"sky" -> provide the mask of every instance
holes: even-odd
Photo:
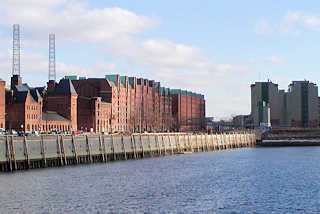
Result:
[[[163,87],[178,88],[204,94],[206,101],[206,116],[212,116],[218,119],[226,119],[234,115],[250,113],[250,85],[256,81],[265,81],[269,79],[278,84],[280,89],[286,89],[292,80],[309,80],[319,85],[320,74],[318,70],[320,62],[318,52],[320,33],[320,0],[300,1],[296,0],[268,1],[255,1],[249,0],[235,1],[227,0],[223,1],[209,0],[194,1],[188,0],[163,1],[138,0],[1,0],[0,9],[0,77],[9,83],[12,70],[12,24],[20,24],[21,42],[21,74],[23,81],[32,86],[44,86],[48,80],[48,33],[56,33],[56,64],[57,80],[67,75],[74,75],[103,78],[107,74],[115,74],[142,77],[161,82]]]

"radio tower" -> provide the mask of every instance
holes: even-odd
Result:
[[[20,33],[19,24],[14,24],[13,27],[13,55],[12,70],[12,74],[13,76],[16,75],[20,76]]]
[[[56,70],[55,53],[55,34],[49,34],[49,74],[48,79],[49,77],[49,82],[52,81],[56,82]]]

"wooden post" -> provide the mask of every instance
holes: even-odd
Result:
[[[105,155],[104,159],[106,163],[108,159],[107,150],[106,152],[106,147],[104,137],[105,136],[101,135],[102,139],[103,148],[104,152],[104,157]]]
[[[46,150],[44,140],[42,135],[40,138],[41,142],[42,152],[42,155],[45,169],[47,167],[46,154]]]
[[[104,137],[101,135],[100,134],[98,135],[99,139],[98,137],[99,141],[99,148],[101,155],[102,161],[105,162],[105,156],[106,154],[104,148],[102,144],[103,143],[101,139],[101,136]]]
[[[171,148],[171,155],[175,154],[174,153],[174,151],[172,143],[170,137],[170,135],[168,135],[169,144]]]
[[[161,155],[161,151],[158,139],[158,136],[156,135],[154,135],[154,140],[155,140],[158,152],[159,157]]]
[[[163,134],[161,135],[163,146],[164,144],[164,154],[166,157],[167,153],[167,148],[166,144],[164,140],[164,135]]]
[[[199,152],[199,146],[198,142],[198,138],[197,135],[198,137],[197,133],[195,136],[196,140],[197,152]]]
[[[88,136],[86,134],[86,141],[87,149],[89,157],[89,162],[92,163],[92,157],[91,146],[89,142]]]
[[[30,162],[29,151],[27,142],[26,137],[27,136],[24,136],[23,141],[25,149],[25,155],[27,163],[28,169],[30,169]]]
[[[58,152],[57,153],[60,159],[60,163],[62,167],[63,166],[63,162],[61,150],[61,146],[59,141],[57,137],[56,139],[56,144],[58,148]],[[61,139],[61,143],[63,146],[63,139]]]
[[[214,151],[214,136],[215,135],[211,134],[211,151]]]
[[[7,156],[7,160],[9,167],[10,171],[12,172],[13,168],[12,170],[12,163],[11,154],[10,150],[11,151],[10,147],[9,138],[10,137],[6,136],[6,144]]]
[[[114,137],[112,134],[111,138],[112,142],[112,149],[113,155],[113,159],[116,160],[115,148],[114,143]]]
[[[201,138],[201,144],[203,153],[205,151],[204,147],[205,149],[204,144],[202,134],[200,134]]]
[[[151,157],[153,157],[153,153],[151,147],[150,138],[148,134],[148,139],[149,149],[149,153]]]
[[[206,147],[207,153],[209,150],[208,138],[208,134],[205,134],[205,139]]]
[[[227,133],[225,134],[225,138],[226,144],[225,142],[226,146],[226,149],[230,149],[230,137],[229,133]]]
[[[178,141],[178,146],[179,150],[177,150],[181,153],[182,152],[181,149],[180,137],[181,136],[177,135]]]
[[[63,136],[61,136],[61,141],[63,156],[64,160],[64,164],[67,165],[68,165],[66,155],[65,149],[64,145]],[[76,152],[73,139],[73,135],[72,138],[72,142],[74,149],[74,151],[77,164],[78,162]],[[59,136],[57,136],[57,141],[59,141]]]
[[[139,134],[139,137],[141,145],[142,152],[142,156],[144,159],[144,149],[142,139],[141,134]]]
[[[136,152],[136,148],[135,141],[133,135],[131,135],[130,138],[133,152],[135,160],[137,157]]]
[[[122,147],[124,153],[124,157],[126,161],[127,160],[127,156],[125,146],[124,144],[123,135],[121,135],[121,139]]]
[[[191,140],[191,136],[192,135],[188,134],[188,140],[190,148],[190,152],[193,152],[193,149]]]
[[[76,145],[74,141],[74,136],[73,134],[71,139],[74,155],[75,160],[76,158],[76,164],[79,164],[79,160],[78,156],[77,149]],[[64,151],[63,154],[64,152],[64,157],[66,157],[66,155]]]
[[[14,143],[13,136],[11,136],[11,146],[12,150],[11,151],[13,152],[11,152],[13,160],[14,160],[14,170],[17,170],[17,165],[15,153],[15,148]]]
[[[223,144],[222,134],[219,134],[219,150],[220,150],[224,149],[222,148]]]

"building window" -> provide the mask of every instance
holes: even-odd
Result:
[[[30,126],[31,125],[27,124],[27,131],[30,131]]]

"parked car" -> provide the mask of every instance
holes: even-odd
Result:
[[[11,132],[12,135],[17,135],[18,134],[17,131],[16,131],[12,129]]]

